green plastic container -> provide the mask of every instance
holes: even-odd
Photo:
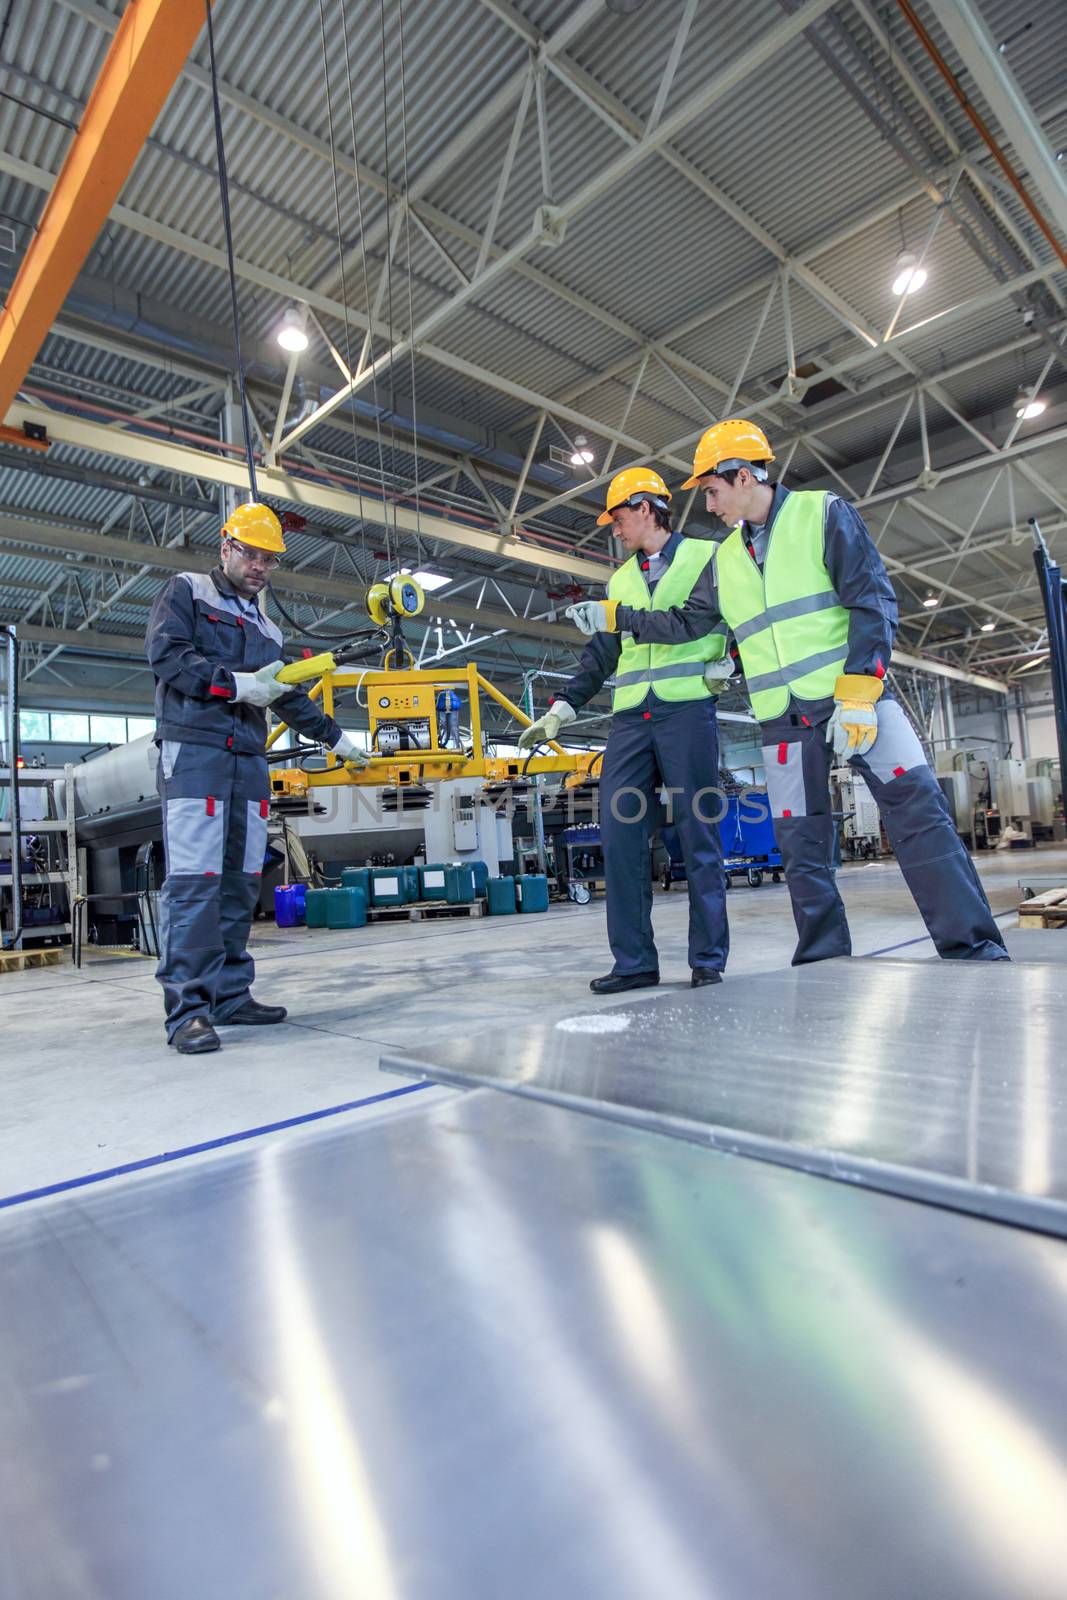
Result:
[[[469,904],[475,900],[474,873],[470,864],[464,863],[447,867],[446,872],[446,899],[449,904]]]
[[[489,879],[486,886],[488,910],[490,915],[514,914],[517,908],[515,879],[510,876],[496,879]]]
[[[306,923],[308,927],[322,928],[328,926],[327,917],[327,909],[329,897],[333,891],[325,888],[308,888],[306,894]]]
[[[365,893],[359,887],[342,887],[329,891],[327,906],[327,926],[332,929],[349,929],[364,926],[367,921],[367,905]]]
[[[547,912],[549,905],[547,878],[541,874],[523,874],[516,879],[519,902],[519,912],[524,913],[532,913]]]
[[[371,869],[371,903],[376,906],[398,906],[405,903],[405,887],[403,869],[398,867],[378,869]]]
[[[420,892],[422,900],[446,900],[446,866],[442,864],[426,864],[419,869],[420,885]]]
[[[476,896],[485,896],[489,879],[489,870],[487,864],[479,859],[468,863],[473,871]]]
[[[400,868],[403,881],[405,903],[416,903],[420,897],[420,878],[418,866],[410,865]]]
[[[371,877],[370,869],[366,867],[346,867],[341,875],[341,887],[347,888],[352,887],[359,888],[364,894],[369,904],[371,895],[370,881]]]

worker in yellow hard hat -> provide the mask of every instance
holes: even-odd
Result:
[[[943,958],[1008,959],[976,871],[955,830],[945,799],[910,722],[885,685],[899,612],[894,591],[877,549],[856,509],[832,490],[789,490],[770,478],[775,455],[762,427],[748,419],[731,419],[711,425],[696,446],[692,475],[682,487],[702,489],[707,510],[732,530],[715,551],[713,604],[736,641],[752,709],[761,723],[766,782],[799,935],[793,964],[851,954],[850,933],[832,867],[834,836],[829,790],[830,766],[846,762],[862,774],[881,811],[889,840],[935,945]],[[685,630],[684,614],[675,619],[679,635]]]
[[[211,572],[178,572],[164,585],[153,606],[146,634],[146,653],[156,679],[156,737],[167,876],[161,894],[161,947],[157,976],[164,989],[167,1041],[183,1054],[200,1054],[220,1048],[215,1024],[268,1024],[284,1021],[285,1007],[261,1005],[250,993],[255,967],[246,949],[266,850],[270,784],[265,750],[267,706],[276,703],[287,724],[357,766],[367,760],[335,721],[310,700],[304,687],[278,682],[284,644],[279,630],[257,601],[286,549],[281,524],[273,509],[256,502],[238,507],[222,527],[219,563]]]
[[[685,538],[671,528],[670,492],[660,474],[645,466],[618,472],[609,485],[598,525],[611,526],[625,560],[610,578],[606,599],[571,605],[567,613],[588,638],[576,673],[543,716],[519,737],[523,749],[553,738],[613,676],[612,720],[600,780],[600,834],[606,875],[608,936],[614,959],[612,971],[590,983],[594,993],[613,993],[659,983],[659,963],[651,925],[652,889],[648,836],[660,820],[657,795],[667,791],[667,820],[676,828],[687,868],[690,901],[689,962],[693,987],[720,982],[729,944],[718,821],[723,809],[720,800],[715,696],[732,669],[725,659],[725,629],[705,610],[712,543]],[[670,615],[688,605],[685,637],[672,639],[664,630]]]

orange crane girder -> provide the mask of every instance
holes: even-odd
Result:
[[[33,239],[22,262],[0,319],[0,419],[5,417],[111,209],[205,21],[204,0],[129,0]]]

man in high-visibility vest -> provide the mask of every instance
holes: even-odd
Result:
[[[733,529],[717,549],[713,565],[715,606],[736,642],[752,708],[760,722],[768,794],[799,935],[793,964],[851,954],[850,933],[832,867],[834,832],[828,781],[832,764],[846,762],[863,775],[878,805],[893,850],[935,946],[945,959],[1009,959],[975,868],[954,827],[944,796],[905,713],[884,688],[899,611],[887,571],[857,511],[835,493],[791,490],[768,479],[773,453],[764,432],[750,420],[728,420],[708,428],[696,448],[693,474],[682,487],[703,489],[707,509]],[[686,637],[684,610],[675,617],[676,637]]]
[[[659,964],[651,924],[652,889],[648,839],[658,820],[658,792],[666,792],[667,818],[678,830],[687,870],[690,908],[688,953],[693,988],[721,981],[729,944],[719,828],[720,802],[715,696],[732,669],[725,659],[725,631],[702,605],[713,544],[684,538],[671,529],[668,488],[658,473],[641,466],[619,472],[610,483],[598,525],[610,526],[628,558],[611,577],[606,600],[581,602],[567,611],[588,639],[577,672],[546,714],[520,735],[521,749],[552,739],[614,674],[613,714],[600,780],[600,831],[606,875],[608,937],[615,963],[611,972],[589,984],[595,993],[612,993],[658,984]],[[689,609],[683,627],[663,621],[688,603]]]

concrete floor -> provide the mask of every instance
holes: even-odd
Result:
[[[270,1125],[327,1111],[336,1119],[397,1116],[454,1091],[430,1086],[383,1101],[373,1098],[404,1087],[401,1080],[378,1073],[382,1045],[495,1029],[505,1050],[509,1026],[520,1019],[552,1017],[614,1003],[589,996],[588,979],[609,969],[602,900],[585,907],[558,905],[542,916],[380,924],[348,933],[258,927],[252,943],[258,966],[257,998],[290,1007],[290,1020],[280,1027],[226,1029],[223,1051],[200,1059],[178,1057],[164,1046],[160,995],[150,960],[92,957],[80,973],[68,966],[0,976],[0,1199],[250,1132],[263,1140],[287,1136]],[[848,865],[839,875],[857,954],[929,954],[932,948],[894,862]],[[728,978],[787,966],[794,942],[786,888],[766,882],[760,889],[738,888],[729,897],[732,943]],[[995,912],[1011,913],[1019,902],[1019,880],[1029,874],[1067,876],[1067,849],[1055,848],[976,857]],[[654,917],[661,957],[662,995],[687,982],[687,895],[678,889],[657,895]],[[186,1157],[217,1160],[218,1150]]]

